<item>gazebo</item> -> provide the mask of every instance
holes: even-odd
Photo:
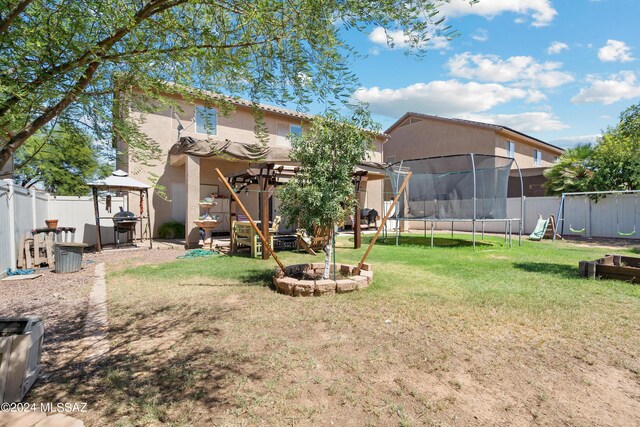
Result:
[[[131,218],[140,224],[140,240],[142,240],[143,232],[142,227],[145,222],[149,232],[149,248],[152,249],[152,241],[151,236],[152,230],[149,209],[149,200],[148,191],[151,186],[129,177],[127,172],[121,170],[117,170],[111,175],[104,179],[88,183],[92,190],[97,232],[97,239],[98,251],[102,251],[102,239],[100,225],[100,220],[114,220],[114,216],[100,216],[98,200],[98,194],[100,191],[105,192],[135,193],[139,195],[140,199],[140,214]],[[129,209],[129,201],[127,196],[126,201],[127,212]],[[146,215],[144,207],[146,201]],[[114,221],[114,227],[116,226]]]

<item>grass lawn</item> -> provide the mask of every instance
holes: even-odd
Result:
[[[368,261],[373,265],[374,282],[366,291],[318,298],[295,298],[277,294],[269,286],[276,263],[237,256],[179,260],[159,265],[126,267],[108,274],[108,289],[111,353],[106,368],[73,391],[103,410],[99,417],[108,424],[131,425],[370,425],[374,426],[411,425],[640,425],[640,286],[617,281],[589,281],[577,277],[578,260],[597,258],[614,251],[562,242],[527,242],[509,249],[500,238],[490,238],[474,252],[463,235],[461,244],[452,245],[448,237],[436,241],[450,246],[428,248],[428,238],[404,236],[398,248],[390,241],[376,245]],[[352,250],[346,238],[339,241],[338,261],[356,263],[366,249]],[[322,261],[309,255],[281,252],[284,264]]]

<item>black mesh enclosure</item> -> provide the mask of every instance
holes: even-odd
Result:
[[[482,154],[463,154],[402,161],[391,165],[387,170],[395,196],[402,184],[408,172],[412,172],[409,182],[398,202],[396,209],[397,218],[409,220],[459,220],[506,219],[507,194],[509,175],[514,159]]]

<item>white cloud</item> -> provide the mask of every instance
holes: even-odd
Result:
[[[456,80],[448,80],[444,81],[434,81],[427,83],[417,83],[400,89],[383,89],[376,87],[358,89],[353,96],[356,100],[368,103],[373,113],[396,118],[409,111],[448,116],[452,116],[461,114],[486,111],[498,105],[517,99],[527,100],[531,96],[531,92],[518,88],[513,88],[494,83],[484,84],[474,82],[462,83]]]
[[[638,84],[635,73],[631,71],[624,71],[611,75],[607,80],[600,80],[594,75],[587,76],[590,86],[581,89],[578,94],[571,99],[574,104],[586,103],[597,103],[609,105],[621,100],[640,97],[640,84]]]
[[[474,14],[482,16],[490,19],[500,14],[507,12],[515,13],[521,15],[530,15],[533,19],[532,25],[537,27],[549,25],[558,12],[551,5],[550,0],[493,0],[481,1],[473,5],[469,4],[468,0],[451,0],[451,3],[443,3],[440,8],[443,15],[454,17]],[[517,22],[523,19],[517,18]]]
[[[595,134],[591,135],[585,135],[566,137],[559,138],[549,142],[552,144],[558,146],[562,148],[571,148],[581,144],[594,144],[597,138],[601,136],[600,134]]]
[[[489,39],[488,32],[487,30],[483,28],[479,28],[471,35],[472,39],[473,39],[480,42],[485,42]]]
[[[606,45],[599,49],[598,54],[599,59],[604,62],[628,62],[634,59],[630,53],[630,48],[622,41],[608,39]]]
[[[565,129],[569,127],[549,112],[527,112],[516,114],[489,114],[485,115],[473,114],[462,115],[458,116],[460,118],[505,126],[521,132],[531,132],[554,131]]]
[[[551,44],[547,49],[547,53],[550,55],[554,54],[558,54],[563,50],[567,50],[570,48],[569,47],[566,43],[555,41],[551,43]]]
[[[513,56],[504,60],[495,55],[473,54],[466,52],[451,57],[447,64],[451,74],[456,77],[499,83],[505,83],[510,82],[530,85],[534,87],[553,88],[563,85],[574,80],[573,76],[566,72],[559,71],[563,64],[558,62],[548,62],[539,63],[531,56]]]
[[[391,31],[387,31],[382,27],[376,27],[368,36],[371,42],[390,49],[406,49],[411,47],[411,35],[407,35],[401,30]],[[440,49],[450,49],[449,41],[446,37],[434,35],[431,35],[428,41],[418,43],[419,47],[425,47],[429,49],[439,50]]]

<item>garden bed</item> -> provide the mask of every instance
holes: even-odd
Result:
[[[354,275],[355,266],[343,264],[336,264],[336,280],[333,280],[334,273],[332,264],[330,274],[331,279],[322,279],[325,268],[324,263],[311,263],[309,264],[298,264],[287,266],[283,273],[282,269],[277,269],[273,279],[273,282],[278,292],[289,295],[296,296],[315,296],[332,295],[336,293],[344,293],[364,289],[372,282],[373,274],[369,265],[365,264],[358,275]]]
[[[598,278],[623,280],[634,283],[640,283],[640,258],[617,255],[605,255],[605,257],[592,261],[580,261],[579,265],[580,275],[589,278]]]

